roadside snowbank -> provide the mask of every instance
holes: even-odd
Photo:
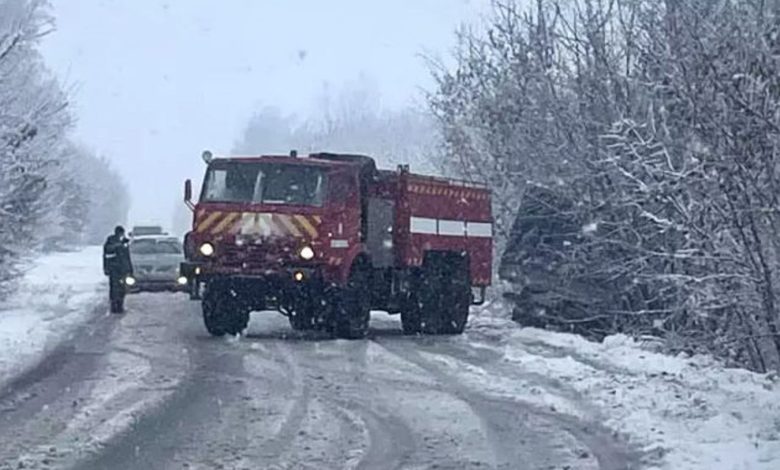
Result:
[[[775,377],[725,367],[707,356],[673,357],[653,352],[643,345],[623,335],[610,336],[602,343],[590,342],[578,336],[530,328],[521,328],[509,320],[484,313],[471,319],[469,332],[472,339],[487,338],[503,353],[503,360],[521,373],[537,374],[556,380],[580,395],[584,404],[595,405],[601,414],[601,421],[616,432],[624,434],[662,468],[675,470],[698,469],[717,470],[780,469],[780,385]]]
[[[20,281],[16,290],[8,299],[0,304],[0,386],[27,368],[33,365],[72,333],[76,326],[87,320],[92,314],[104,295],[104,278],[100,265],[101,254],[100,247],[89,247],[78,251],[67,253],[56,253],[44,255],[33,262],[31,268]]]

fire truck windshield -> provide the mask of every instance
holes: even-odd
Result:
[[[209,168],[206,176],[201,200],[205,202],[247,202],[269,204],[281,204],[315,206],[321,206],[324,198],[325,174],[323,170],[313,166],[250,162],[222,162]]]

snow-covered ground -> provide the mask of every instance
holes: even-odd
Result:
[[[708,356],[674,357],[653,352],[653,344],[642,344],[622,335],[610,336],[602,343],[589,342],[578,336],[530,328],[520,328],[500,315],[483,314],[473,317],[469,334],[474,339],[492,338],[494,346],[503,356],[503,362],[521,376],[525,374],[542,376],[560,383],[562,388],[575,390],[579,399],[572,401],[570,396],[556,396],[555,386],[544,391],[540,396],[529,395],[530,401],[554,405],[557,411],[580,415],[582,406],[594,407],[604,424],[616,432],[625,435],[661,468],[677,470],[689,469],[724,470],[762,469],[771,470],[780,469],[780,386],[774,374],[756,374],[743,370],[726,368]],[[506,393],[521,396],[510,384],[493,383]]]
[[[74,252],[43,255],[33,262],[13,294],[0,304],[0,387],[12,377],[33,365],[72,333],[76,327],[88,319],[105,294],[105,280],[100,266],[101,254],[100,247],[89,247]]]
[[[726,368],[710,357],[670,357],[654,351],[654,344],[637,342],[624,336],[611,336],[602,343],[589,342],[577,336],[521,327],[506,318],[508,309],[499,302],[475,312],[463,337],[406,339],[380,333],[397,325],[397,318],[379,314],[372,320],[379,333],[365,350],[360,342],[326,341],[321,344],[269,335],[267,324],[254,333],[247,351],[239,350],[237,358],[258,348],[280,348],[288,355],[306,355],[314,343],[316,351],[332,349],[333,358],[357,352],[399,362],[383,368],[372,362],[371,372],[378,379],[389,373],[405,384],[415,376],[405,363],[424,365],[431,381],[451,381],[458,397],[470,397],[470,391],[524,406],[524,410],[547,410],[558,416],[572,415],[575,423],[595,423],[625,437],[650,465],[672,470],[703,469],[709,470],[780,469],[780,385],[776,376]],[[194,333],[201,330],[192,305],[176,296],[150,295],[134,297],[131,304],[136,313],[118,319],[116,331],[105,338],[94,339],[95,345],[105,344],[107,356],[90,394],[76,397],[86,402],[75,412],[67,402],[70,437],[105,433],[100,441],[108,441],[137,416],[147,413],[180,387],[190,361],[216,353],[220,365],[232,342],[205,342]],[[0,386],[35,364],[74,333],[79,325],[96,319],[98,307],[105,304],[105,280],[100,269],[100,249],[95,247],[71,253],[45,255],[32,264],[15,293],[0,305]],[[170,370],[158,371],[164,364],[146,357],[144,347],[170,359]],[[313,369],[331,364],[318,355],[303,362]],[[90,417],[104,409],[101,419],[114,427],[95,428]],[[131,371],[146,374],[154,380],[141,386]],[[331,372],[324,369],[314,374],[313,389]],[[272,316],[275,328],[287,331],[286,321]],[[126,388],[122,379],[144,392]],[[436,420],[433,415],[423,415],[422,420]],[[266,377],[267,369],[256,376]]]

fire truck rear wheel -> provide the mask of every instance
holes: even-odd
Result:
[[[442,327],[442,317],[445,299],[443,297],[443,277],[448,275],[444,269],[438,257],[431,259],[426,259],[422,271],[421,281],[418,284],[418,289],[416,293],[418,313],[420,321],[420,329],[422,333],[432,335],[439,334]]]
[[[471,299],[471,293],[470,278],[468,268],[468,263],[465,258],[461,258],[460,262],[453,262],[448,276],[443,279],[442,291],[442,322],[440,326],[440,333],[445,334],[460,334],[464,331],[468,318]]]
[[[357,264],[353,268],[346,286],[340,290],[335,306],[336,310],[334,319],[335,323],[334,333],[338,337],[348,339],[360,339],[365,337],[368,332],[370,319],[370,297],[365,293],[370,285],[370,272],[361,264]]]
[[[468,316],[470,301],[470,286],[467,259],[455,254],[438,253],[429,255],[425,260],[413,293],[413,298],[419,320],[415,320],[411,315],[414,309],[408,315],[410,324],[409,329],[414,328],[413,321],[419,321],[421,331],[426,334],[436,335],[441,334],[459,334],[464,331]],[[404,331],[408,330],[405,324]]]
[[[403,332],[406,335],[413,335],[421,333],[421,324],[420,313],[418,305],[417,294],[410,294],[409,298],[406,300],[401,312],[401,320]]]

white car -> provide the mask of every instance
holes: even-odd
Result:
[[[133,276],[125,282],[130,292],[149,291],[187,291],[187,278],[180,275],[179,268],[180,264],[184,259],[182,244],[177,238],[165,235],[135,236],[130,243],[130,254],[134,272]]]

